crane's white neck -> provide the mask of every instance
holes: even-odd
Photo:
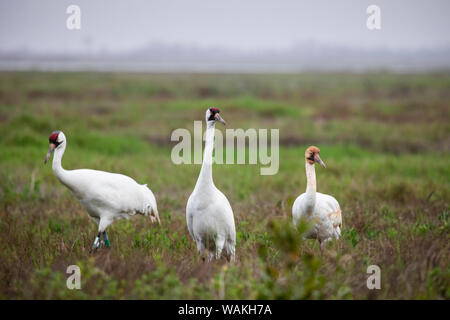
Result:
[[[66,146],[66,140],[65,140],[55,149],[52,162],[52,168],[55,175],[63,184],[67,185],[67,179],[66,170],[62,168],[62,163],[61,165],[62,158],[64,154]]]
[[[207,188],[205,189],[212,188],[214,185],[212,175],[212,169],[214,142],[215,129],[215,125],[214,121],[208,121],[207,124],[206,134],[205,141],[205,147],[203,161],[200,173],[196,184],[195,189],[202,188]]]
[[[310,164],[309,162],[305,161],[305,167],[307,180],[306,195],[306,208],[307,212],[311,213],[313,210],[315,206],[316,200],[316,179],[315,168],[314,164]]]

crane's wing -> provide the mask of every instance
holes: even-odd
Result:
[[[327,194],[317,193],[317,197],[320,208],[321,207],[320,211],[322,212],[322,219],[326,219],[329,223],[336,237],[340,236],[342,228],[342,212],[338,202],[335,198]]]
[[[151,217],[152,222],[159,222],[159,216],[156,203],[156,199],[150,189],[145,185],[140,185],[133,179],[125,175],[94,170],[87,169],[71,170],[70,173],[72,178],[68,186],[80,202],[91,211],[106,212],[110,214],[124,217],[138,213]]]

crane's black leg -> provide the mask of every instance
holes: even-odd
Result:
[[[105,247],[110,247],[110,242],[108,236],[106,232],[106,229],[103,233],[103,237],[105,245]]]

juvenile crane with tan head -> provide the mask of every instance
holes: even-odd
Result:
[[[311,238],[318,239],[322,252],[324,244],[334,238],[337,239],[341,236],[342,222],[341,210],[339,204],[335,198],[329,195],[320,193],[316,191],[316,182],[315,165],[316,163],[326,168],[325,164],[320,157],[320,149],[314,146],[309,146],[305,153],[305,162],[307,183],[306,192],[300,195],[294,202],[292,210],[294,224],[297,226],[302,218],[315,225],[306,235],[307,238]]]
[[[141,185],[131,178],[125,175],[89,169],[67,170],[63,169],[61,162],[66,146],[67,140],[63,132],[59,131],[54,131],[49,138],[49,150],[45,159],[45,164],[54,152],[52,168],[55,175],[60,182],[68,188],[86,210],[91,218],[98,224],[98,233],[93,244],[92,249],[98,249],[101,245],[101,236],[103,236],[105,246],[110,247],[110,242],[105,229],[115,220],[123,218],[128,218],[136,214],[141,214],[150,217],[151,221],[160,223],[157,207],[156,200],[151,190],[145,185]]]

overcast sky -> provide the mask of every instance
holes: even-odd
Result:
[[[450,46],[450,0],[352,0],[283,0],[118,0],[0,0],[0,50],[5,51],[21,49],[43,52],[69,52],[105,50],[114,51],[132,50],[153,42],[207,46],[218,46],[234,49],[283,49],[300,42],[310,41],[356,47],[386,47],[394,49],[431,48]],[[381,31],[369,31],[366,26],[366,9],[371,3],[381,7]],[[70,31],[66,27],[66,7],[72,3],[81,7],[81,30]]]

